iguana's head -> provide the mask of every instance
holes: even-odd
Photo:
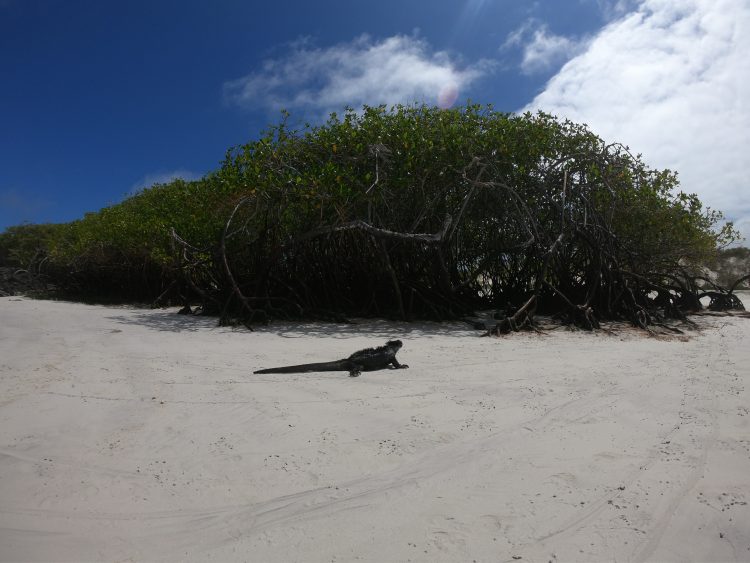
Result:
[[[391,340],[386,343],[387,347],[395,349],[395,351],[398,351],[403,345],[402,341],[398,340]]]

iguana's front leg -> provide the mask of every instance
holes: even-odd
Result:
[[[391,362],[395,369],[406,369],[409,367],[408,365],[399,363],[397,359],[393,358]]]

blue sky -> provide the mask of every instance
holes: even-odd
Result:
[[[503,0],[296,1],[280,2],[161,0],[117,2],[105,0],[0,0],[0,229],[21,222],[68,221],[118,201],[139,188],[177,176],[193,179],[217,167],[228,147],[251,140],[285,108],[298,120],[315,120],[346,105],[423,102],[446,105],[470,99],[508,112],[539,108],[586,123],[607,140],[625,142],[654,166],[679,170],[685,191],[695,192],[750,231],[750,187],[745,179],[750,144],[748,0],[542,0],[534,2]]]

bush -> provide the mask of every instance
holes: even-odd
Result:
[[[131,298],[133,293],[152,299],[168,290],[164,299],[200,299],[228,318],[235,315],[249,322],[284,316],[377,315],[410,318],[446,318],[461,315],[476,307],[507,307],[509,302],[526,311],[563,312],[578,324],[594,326],[596,316],[625,316],[641,323],[655,286],[664,298],[670,287],[686,291],[685,269],[706,259],[735,236],[730,224],[717,232],[721,214],[703,208],[696,196],[680,193],[675,173],[651,170],[625,147],[604,142],[584,126],[543,114],[511,115],[474,105],[449,111],[430,107],[369,107],[332,116],[325,124],[292,131],[285,120],[255,141],[230,150],[218,171],[201,180],[153,186],[121,203],[58,228],[43,241],[52,271],[78,292],[105,291]]]

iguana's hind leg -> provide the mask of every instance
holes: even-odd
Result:
[[[362,365],[354,364],[350,369],[349,377],[358,377],[361,373],[362,369]]]

